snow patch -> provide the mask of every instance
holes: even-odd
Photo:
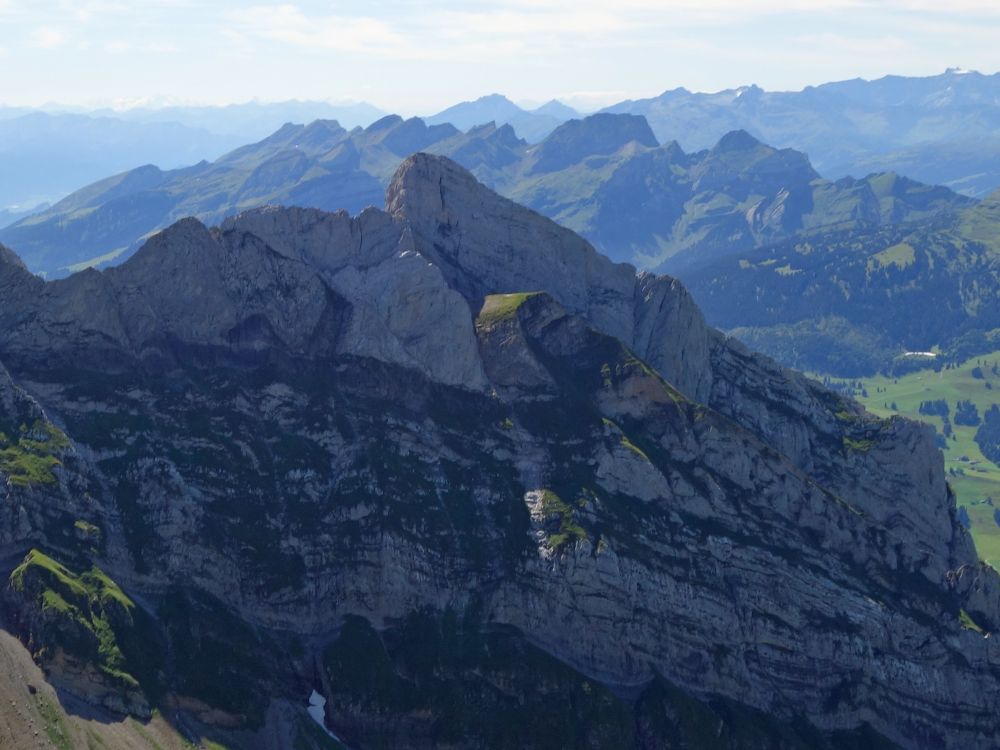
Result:
[[[337,742],[343,744],[341,739],[334,733],[327,728],[325,724],[325,711],[326,699],[314,689],[309,697],[309,705],[307,709],[308,713],[327,735]]]

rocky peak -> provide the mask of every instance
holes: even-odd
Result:
[[[738,99],[740,104],[746,104],[758,101],[763,97],[765,93],[763,89],[756,84],[751,84],[747,86],[742,86],[735,90],[735,98]]]
[[[428,122],[436,124],[452,123],[463,129],[491,121],[505,122],[524,114],[523,110],[503,95],[496,93],[483,96],[473,101],[464,101],[448,108],[428,118]]]
[[[261,141],[263,143],[277,142],[282,143],[286,142],[291,138],[302,132],[304,125],[291,122],[286,122],[277,130],[266,138]]]
[[[551,290],[561,303],[622,340],[631,342],[633,325],[632,303],[635,284],[635,268],[626,264],[616,264],[599,254],[587,241],[531,210],[502,197],[477,182],[469,172],[447,158],[417,154],[404,161],[391,182],[386,195],[387,211],[409,227],[420,250],[437,264],[451,285],[474,303],[489,294],[540,289]]]
[[[656,100],[666,102],[677,99],[683,99],[691,95],[690,91],[684,87],[682,86],[666,90],[656,97]],[[628,102],[632,102],[635,100],[625,100]]]
[[[321,152],[330,148],[337,142],[341,140],[347,135],[347,131],[335,120],[317,120],[304,127],[293,140],[293,146],[302,149]]]
[[[508,123],[497,128],[492,138],[502,145],[507,148],[514,149],[525,146],[526,142],[517,136],[516,130]]]
[[[378,128],[374,127],[380,123],[370,126],[369,131],[379,136],[378,142],[393,153],[401,157],[426,148],[447,138],[457,135],[460,131],[450,124],[428,125],[421,118],[413,117],[406,120],[399,119]]]
[[[791,149],[776,149],[760,142],[744,130],[736,130],[725,135],[692,170],[696,191],[719,191],[741,200],[753,195],[767,195],[770,200],[785,204],[787,197],[780,199],[778,194],[782,191],[788,192],[795,207],[793,216],[780,217],[786,227],[794,227],[802,215],[810,209],[813,200],[811,182],[819,177],[804,153]]]
[[[713,149],[714,153],[729,153],[743,151],[749,151],[764,147],[764,144],[745,130],[739,129],[727,133],[720,139]]]
[[[487,105],[514,109],[518,109],[512,101],[504,95],[499,93],[487,94],[476,99],[472,104]]]
[[[671,164],[676,163],[685,166],[691,161],[691,157],[683,151],[677,140],[672,140],[661,146],[661,151]]]
[[[404,121],[402,117],[394,114],[390,114],[383,117],[370,124],[364,132],[373,134],[388,130],[396,126]]]
[[[659,145],[644,116],[625,114],[599,113],[582,119],[571,120],[560,125],[537,147],[532,172],[541,173],[559,170],[579,162],[588,156],[613,154],[633,142],[646,148],[655,148]]]
[[[556,99],[552,99],[533,110],[534,113],[547,115],[559,118],[570,119],[579,117],[579,113],[575,109]]]

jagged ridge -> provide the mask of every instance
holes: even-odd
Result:
[[[961,626],[962,614],[988,631],[999,624],[996,574],[979,565],[944,481],[943,466],[926,429],[903,420],[883,421],[710,330],[679,283],[609,261],[570,231],[481,187],[468,172],[446,159],[419,154],[406,160],[389,187],[386,212],[341,213],[271,208],[244,213],[211,230],[189,219],[160,234],[123,266],[46,284],[12,263],[0,266],[0,359],[44,401],[74,443],[53,487],[9,488],[10,507],[25,505],[30,523],[8,514],[1,527],[4,558],[40,545],[54,554],[98,563],[123,587],[159,599],[167,589],[212,596],[255,627],[322,638],[351,614],[383,627],[423,609],[475,611],[481,626],[511,626],[552,655],[608,685],[641,685],[660,676],[700,696],[732,699],[780,718],[805,717],[825,732],[868,725],[903,746],[987,747],[994,741],[998,654],[992,641]],[[51,502],[76,484],[98,493],[90,505]],[[98,528],[100,543],[75,543],[76,519]],[[246,648],[266,661],[274,642],[255,636]],[[164,624],[164,639],[187,643],[179,626]],[[491,295],[543,291],[499,303]],[[252,670],[239,679],[252,686],[265,678]]]

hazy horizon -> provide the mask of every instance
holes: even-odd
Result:
[[[125,4],[116,0],[46,1],[0,0],[0,87],[7,107],[117,108],[134,105],[214,105],[295,100],[370,103],[384,110],[407,115],[432,113],[452,104],[496,91],[529,106],[556,99],[581,109],[596,109],[624,99],[649,97],[680,86],[693,91],[712,92],[754,83],[768,90],[799,90],[807,86],[845,79],[935,75],[952,66],[989,72],[1000,69],[994,41],[1000,28],[1000,7],[980,0],[964,0],[941,7],[926,0],[766,0],[751,7],[734,0],[624,0],[614,3],[591,0],[492,0],[471,9],[449,0],[427,4],[406,0],[328,3],[313,1],[244,5],[227,0],[207,6],[187,0],[149,0]]]
[[[472,101],[496,95],[503,96],[525,110],[535,109],[555,100],[574,107],[583,114],[624,101],[620,99],[610,99],[589,106],[556,96],[545,99],[518,99],[500,91],[490,91],[484,93],[446,102],[434,110],[424,108],[407,111],[395,110],[381,102],[357,99],[314,98],[266,99],[258,97],[243,100],[217,102],[168,98],[152,98],[124,101],[120,100],[87,104],[68,104],[63,102],[51,101],[35,105],[0,101],[0,107],[72,114],[84,114],[98,112],[125,112],[142,109],[155,110],[176,107],[223,107],[253,105],[265,106],[292,103],[321,103],[333,106],[346,107],[370,105],[387,113],[409,116],[431,116],[446,108],[467,101]],[[957,70],[966,73],[974,73],[986,76],[1000,74],[1000,70],[984,71],[953,66],[937,72],[918,76],[907,76],[891,72],[872,78],[856,77],[852,79],[833,79],[808,83],[796,89],[769,89],[754,81],[746,81],[715,89],[698,89],[686,86],[682,83],[628,98],[633,99],[653,98],[673,89],[683,88],[697,94],[714,94],[756,85],[767,91],[796,93],[808,88],[850,80],[863,80],[869,82],[888,77],[933,77]]]

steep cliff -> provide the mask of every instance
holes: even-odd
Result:
[[[67,672],[58,650],[108,676],[129,675],[126,708],[166,705],[183,721],[244,728],[230,740],[251,747],[274,728],[273,702],[301,700],[314,688],[327,697],[326,719],[347,743],[360,747],[500,746],[715,747],[841,747],[874,746],[989,748],[1000,742],[994,710],[1000,695],[1000,651],[986,634],[1000,627],[997,574],[981,566],[960,523],[930,433],[904,420],[885,421],[712,331],[679,283],[606,260],[578,236],[482,187],[460,166],[421,154],[405,161],[387,191],[387,209],[357,215],[270,207],[235,216],[213,230],[187,219],[162,232],[121,267],[45,283],[0,255],[0,357],[14,378],[0,381],[0,406],[35,409],[15,448],[45,458],[46,476],[21,478],[7,466],[0,553],[12,572],[4,599],[10,620],[56,681]],[[137,629],[149,627],[161,661],[138,663],[127,645]],[[531,734],[529,704],[549,706],[563,730]],[[76,610],[77,632],[61,628],[50,591]],[[86,623],[94,633],[110,631],[118,650],[88,647]]]

